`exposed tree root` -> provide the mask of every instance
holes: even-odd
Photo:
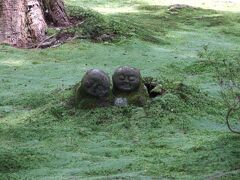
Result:
[[[61,30],[59,32],[54,34],[50,36],[45,36],[45,37],[41,42],[33,44],[27,47],[30,49],[35,48],[39,49],[38,48],[44,49],[45,48],[52,48],[57,47],[66,42],[72,41],[76,39],[85,39],[88,37],[84,36],[75,36],[75,34],[73,33],[67,32],[68,29],[79,26],[85,22],[83,21],[79,22],[75,22],[75,24],[72,23],[72,24],[67,27],[58,28]]]

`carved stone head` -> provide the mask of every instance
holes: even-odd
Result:
[[[140,71],[137,69],[125,66],[124,67],[120,67],[117,69],[115,71],[112,78],[113,82],[113,88],[118,90],[122,92],[133,92],[138,90],[141,84],[141,78]]]
[[[110,89],[110,79],[107,74],[103,71],[98,69],[92,69],[87,71],[82,80],[81,85],[82,86],[84,91],[88,94],[95,97],[105,97],[109,95]]]

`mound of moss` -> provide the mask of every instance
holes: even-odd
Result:
[[[17,172],[23,170],[29,169],[33,169],[39,167],[39,164],[49,162],[52,158],[46,153],[38,151],[35,150],[37,149],[27,149],[21,148],[23,149],[17,149],[16,146],[14,150],[14,148],[6,149],[8,148],[1,148],[0,153],[0,173],[12,173]]]

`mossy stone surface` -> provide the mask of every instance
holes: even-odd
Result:
[[[127,105],[131,105],[142,106],[147,102],[149,96],[147,90],[147,89],[143,83],[142,77],[139,69],[134,68],[126,66],[123,66],[116,69],[112,77],[113,85],[113,93],[115,97],[115,103],[119,98],[126,99],[127,101]]]
[[[128,105],[143,106],[146,104],[149,99],[149,95],[148,94],[147,89],[144,85],[142,82],[138,90],[129,93],[120,91],[116,89],[113,89],[113,93],[115,100],[118,98],[126,98],[127,100]]]
[[[110,79],[107,74],[103,71],[99,69],[89,69],[83,77],[81,82],[76,91],[76,104],[79,106],[83,108],[90,108],[101,107],[110,106],[112,101],[111,99],[112,99],[110,95],[111,94],[110,87],[111,86]]]
[[[77,107],[84,109],[88,109],[100,107],[107,107],[112,105],[113,103],[113,96],[111,92],[106,96],[102,97],[98,97],[90,95],[85,91],[82,85],[79,85],[77,89],[76,90],[76,103]]]

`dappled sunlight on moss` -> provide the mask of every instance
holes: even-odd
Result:
[[[4,60],[0,61],[0,64],[12,67],[17,67],[29,62],[25,61],[25,60],[9,59],[7,59],[9,60]]]
[[[137,11],[138,10],[132,7],[115,7],[117,8],[111,7],[94,7],[91,9],[93,9],[103,14],[111,14],[126,13],[136,13]]]

